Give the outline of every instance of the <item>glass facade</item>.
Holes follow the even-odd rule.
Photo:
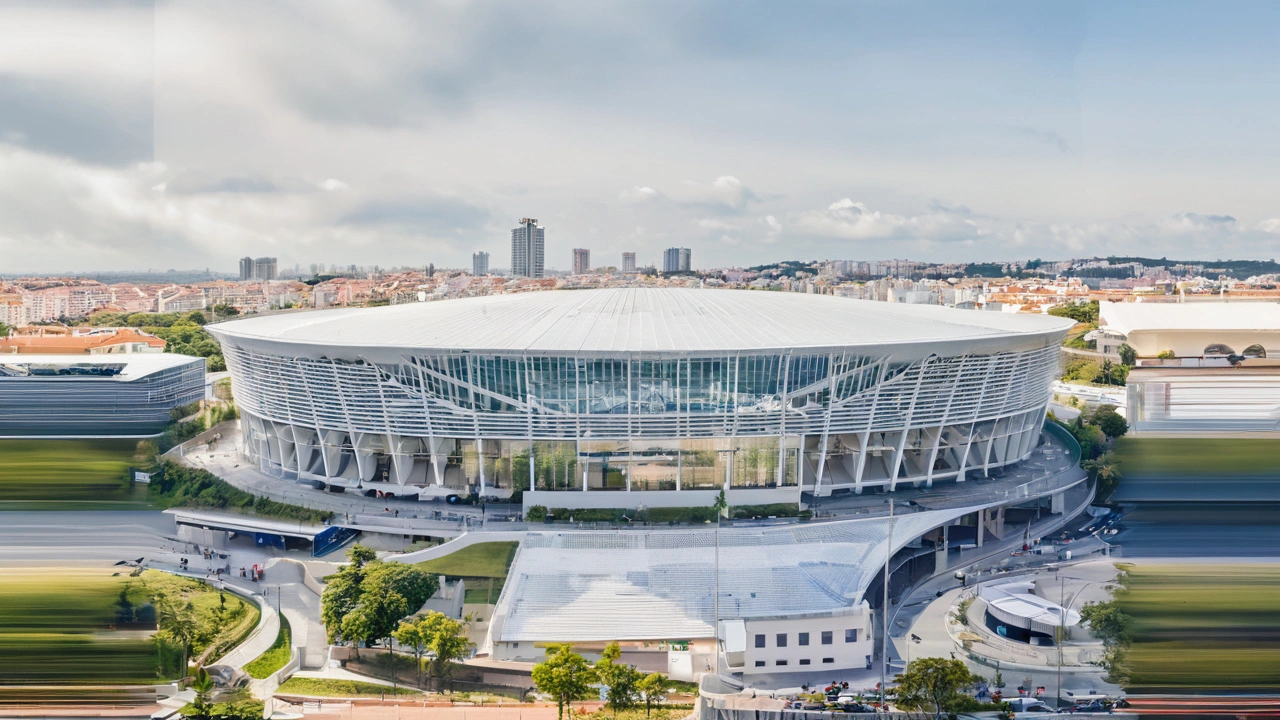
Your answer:
[[[963,478],[967,471],[998,467],[1026,457],[1037,441],[1059,352],[1055,342],[1034,349],[1003,350],[999,338],[988,342],[992,351],[908,359],[870,348],[683,355],[632,353],[617,356],[483,353],[462,351],[406,353],[396,362],[370,362],[355,348],[345,351],[348,358],[304,357],[246,349],[229,337],[223,346],[245,421],[246,448],[266,469],[320,479],[334,477],[335,464],[320,469],[299,459],[338,452],[352,454],[354,469],[343,467],[347,480],[454,486],[478,491],[635,492],[800,488],[822,490]],[[291,445],[278,441],[282,433],[301,439]]]

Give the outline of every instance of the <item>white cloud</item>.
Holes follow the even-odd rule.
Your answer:
[[[653,188],[646,186],[636,186],[623,191],[619,195],[619,200],[628,203],[640,203],[653,201],[661,198],[663,195]]]
[[[704,206],[739,212],[757,197],[738,177],[726,175],[717,178],[709,184],[688,180],[671,189],[671,196],[675,201],[686,204]]]
[[[822,237],[851,240],[908,239],[934,241],[972,240],[987,234],[975,221],[963,215],[943,209],[934,209],[918,215],[903,215],[868,209],[866,204],[845,198],[830,204],[825,211],[807,211],[796,214],[791,221],[798,231]]]

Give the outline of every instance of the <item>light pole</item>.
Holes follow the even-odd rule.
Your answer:
[[[888,648],[889,644],[889,602],[890,594],[889,589],[891,574],[892,541],[894,514],[894,499],[890,497],[885,563],[882,615],[882,655],[880,693],[880,711],[887,711],[885,701],[887,676],[887,666],[889,662]]]
[[[1085,587],[1100,582],[1107,582],[1094,580],[1085,582],[1077,592],[1070,605],[1064,606],[1065,596],[1065,579],[1080,580],[1085,580],[1084,578],[1072,577],[1059,575],[1060,584],[1059,623],[1059,629],[1057,641],[1058,649],[1057,678],[1057,696],[1055,710],[1061,706],[1062,692],[1061,682],[1062,674],[1062,667],[1064,663],[1062,646],[1066,638],[1065,623],[1065,618]]]

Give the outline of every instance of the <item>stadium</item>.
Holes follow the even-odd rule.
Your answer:
[[[521,490],[525,507],[580,508],[688,507],[709,505],[723,488],[733,506],[795,503],[836,493],[924,486],[984,474],[1025,459],[1037,446],[1068,320],[1053,317],[853,300],[826,296],[758,291],[632,288],[532,292],[368,308],[284,314],[213,324],[207,328],[222,344],[240,409],[244,452],[263,472],[281,479],[404,497],[476,494],[499,499]]]

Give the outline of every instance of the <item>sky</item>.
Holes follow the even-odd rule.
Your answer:
[[[797,2],[711,1],[579,2],[187,1],[0,1],[0,274],[209,268],[234,273],[239,256],[277,256],[281,264],[469,267],[473,251],[489,251],[493,268],[509,266],[509,231],[521,217],[535,217],[546,229],[548,267],[570,268],[572,247],[590,248],[594,266],[619,265],[621,251],[659,265],[664,247],[690,247],[695,267],[744,266],[787,259],[913,259],[954,262],[1128,254],[1179,259],[1274,258],[1279,240],[1280,2]]]

